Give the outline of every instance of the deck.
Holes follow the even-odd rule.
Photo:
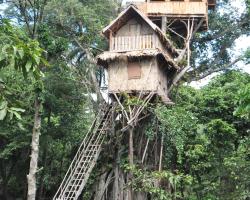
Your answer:
[[[187,0],[183,1],[173,1],[167,0],[169,1],[149,2],[139,3],[135,3],[135,4],[138,8],[140,10],[144,13],[149,16],[173,16],[188,17],[192,16],[194,17],[207,16],[208,12],[208,4],[207,0],[195,1],[191,1]]]

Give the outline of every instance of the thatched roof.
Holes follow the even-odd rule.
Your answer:
[[[138,17],[145,21],[157,34],[159,38],[165,47],[166,47],[170,54],[171,54],[174,56],[178,56],[178,52],[171,41],[171,40],[168,39],[158,26],[152,22],[149,18],[138,9],[137,8],[135,5],[131,4],[123,11],[119,14],[119,16],[106,27],[103,29],[103,33],[109,40],[110,34],[110,32],[116,32],[123,26],[131,19],[137,17]]]
[[[168,55],[164,53],[160,50],[158,49],[154,49],[150,50],[144,49],[146,50],[139,50],[124,52],[104,52],[97,57],[97,63],[102,66],[107,67],[108,67],[108,63],[115,60],[120,60],[124,59],[125,60],[129,58],[152,57],[158,56],[163,58],[168,64],[178,70],[180,69],[180,68],[174,60]]]

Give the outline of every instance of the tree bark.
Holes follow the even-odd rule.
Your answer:
[[[164,135],[162,135],[161,142],[160,155],[159,168],[159,172],[163,171],[162,170],[162,165],[163,153],[164,139]]]
[[[34,104],[35,112],[34,119],[34,123],[32,135],[31,152],[31,156],[29,174],[27,175],[28,187],[28,191],[27,200],[35,200],[36,196],[36,192],[37,188],[36,183],[36,176],[38,164],[39,146],[39,141],[41,125],[41,120],[40,111],[42,104],[38,96],[37,96],[35,100],[35,106]]]
[[[31,151],[31,153],[30,158],[31,156],[30,164],[29,173],[27,176],[28,187],[27,200],[35,200],[36,196],[36,192],[37,188],[36,183],[36,176],[38,163],[39,149],[39,141],[41,125],[41,119],[40,110],[42,106],[42,102],[39,100],[39,96],[36,92],[34,107],[35,112],[34,117],[34,122],[32,134]],[[19,1],[14,1],[12,2],[14,6],[16,6],[24,20],[26,26],[28,30],[31,39],[37,39],[38,33],[37,34],[37,29],[42,22],[43,20],[44,9],[47,4],[48,0],[38,1],[29,1],[17,0]],[[30,17],[30,15],[32,16],[34,17]]]
[[[42,154],[41,163],[43,167],[42,173],[41,174],[40,179],[38,183],[40,186],[37,193],[37,199],[39,200],[44,198],[42,196],[44,192],[44,187],[45,185],[43,179],[44,181],[45,173],[45,169],[47,165],[47,160],[48,146],[49,142],[47,138],[47,136],[45,136],[45,138],[44,151]],[[47,126],[46,130],[47,128],[47,133],[51,132],[50,131],[51,125],[51,110],[49,107],[48,118]]]
[[[129,131],[129,164],[132,166],[134,162],[133,163],[134,158],[132,157],[134,157],[134,153],[133,140],[133,128],[130,128]]]
[[[129,128],[129,162],[130,166],[133,166],[134,162],[134,154],[133,139],[133,130],[134,132],[133,128]],[[128,200],[133,200],[133,192],[131,187],[129,187],[128,192]],[[133,176],[134,175],[130,172],[129,171],[128,178],[128,182],[132,180]]]

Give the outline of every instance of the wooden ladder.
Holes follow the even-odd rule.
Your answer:
[[[77,200],[86,184],[91,172],[95,165],[100,154],[102,145],[108,132],[111,128],[112,116],[112,110],[109,105],[104,111],[100,111],[93,123],[88,133],[85,137],[78,150],[64,178],[58,190],[53,199],[54,200]]]

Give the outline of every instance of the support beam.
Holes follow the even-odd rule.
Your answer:
[[[167,18],[168,17],[164,16],[162,18],[162,23],[161,28],[163,33],[166,34],[167,28]]]
[[[159,167],[159,172],[163,171],[162,170],[162,165],[163,155],[164,141],[164,135],[162,135],[161,140],[160,156]]]

